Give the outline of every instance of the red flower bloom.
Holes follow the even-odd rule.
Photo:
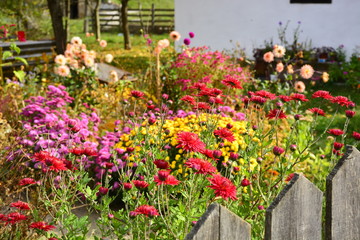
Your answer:
[[[334,142],[333,147],[334,145],[334,149],[339,150],[345,145],[343,144],[338,142]]]
[[[239,80],[233,77],[229,76],[227,76],[227,78],[221,81],[221,83],[232,88],[242,89],[241,84]]]
[[[2,217],[2,221],[4,221],[6,225],[9,224],[16,224],[16,223],[27,219],[27,216],[21,214],[17,212],[13,212],[8,214]]]
[[[351,110],[346,110],[345,113],[348,118],[352,118],[354,116],[356,112]]]
[[[320,98],[327,99],[329,100],[333,98],[329,92],[328,91],[320,90],[318,92],[317,90],[314,94],[313,92],[312,98]]]
[[[140,189],[138,190],[143,190],[147,188],[149,185],[147,182],[139,180],[133,180],[133,182],[136,188]]]
[[[352,135],[355,140],[360,140],[360,133],[353,131]]]
[[[62,160],[50,155],[50,153],[46,151],[42,151],[35,153],[33,156],[34,160],[41,162],[46,166],[45,170],[53,170],[57,172],[61,170],[68,170],[63,160]]]
[[[235,138],[232,132],[227,128],[222,128],[214,131],[214,135],[215,135],[223,139],[225,139],[229,141],[230,142],[236,141],[235,140]]]
[[[206,88],[206,84],[205,83],[201,83],[197,82],[195,83],[191,86],[188,88],[193,89],[201,90]]]
[[[332,135],[336,136],[340,136],[341,135],[345,133],[341,130],[339,129],[329,129],[327,132]]]
[[[192,96],[186,95],[185,96],[180,99],[180,100],[190,103],[192,105],[193,105],[197,102],[195,100]]]
[[[54,227],[56,226],[50,225],[49,225],[46,223],[42,221],[38,222],[31,223],[29,227],[32,228],[40,229],[41,230],[48,231],[56,228]]]
[[[177,185],[181,182],[174,177],[175,176],[170,175],[170,172],[165,170],[160,170],[158,173],[158,175],[154,176],[154,180],[157,184],[158,185],[163,185],[161,184],[168,185],[173,185],[171,186]]]
[[[197,102],[193,108],[195,110],[199,109],[200,110],[207,110],[211,109],[210,105],[208,103],[204,102]]]
[[[132,97],[139,98],[143,98],[143,97],[145,94],[143,92],[135,90],[132,90],[130,93]]]
[[[276,99],[276,95],[265,90],[261,90],[254,93],[254,94],[261,97],[271,99],[271,100]]]
[[[278,156],[285,152],[286,151],[282,148],[277,146],[274,146],[273,151],[273,153],[277,156]]]
[[[214,150],[206,149],[201,152],[201,153],[207,157],[213,159],[217,159],[219,157],[219,153],[217,151],[219,150]],[[221,150],[220,152],[220,157],[221,155]]]
[[[130,183],[123,183],[123,186],[125,190],[129,190],[132,189],[132,184]]]
[[[148,205],[143,205],[141,206],[140,206],[133,211],[130,212],[130,216],[134,217],[140,214],[142,214],[148,217],[158,216],[159,214],[155,207]]]
[[[241,186],[245,187],[246,186],[250,185],[251,183],[248,179],[244,178],[241,182]]]
[[[19,185],[22,186],[26,185],[35,184],[37,183],[34,179],[30,178],[24,178],[19,181]]]
[[[290,180],[294,177],[295,173],[290,173],[286,179],[284,180],[287,181],[292,181]]]
[[[189,158],[186,162],[185,164],[186,166],[195,170],[196,170],[195,174],[204,174],[204,175],[217,172],[216,171],[216,168],[209,162],[203,159],[195,158]]]
[[[325,114],[324,110],[323,110],[319,108],[310,108],[312,109],[307,109],[317,115],[325,116]]]
[[[306,99],[306,96],[302,94],[298,93],[292,93],[290,96],[291,99],[297,101],[301,101],[306,102],[304,101],[308,101],[310,100]]]
[[[49,166],[48,170],[52,170],[56,172],[63,170],[68,170],[64,161],[56,158],[54,157],[50,160],[52,161],[47,162],[48,168]]]
[[[279,119],[283,119],[287,118],[287,117],[283,111],[279,109],[273,109],[271,110],[270,110],[268,114],[265,116],[269,119],[274,119],[272,118]]]
[[[334,97],[330,100],[334,103],[336,103],[342,106],[347,106],[347,105],[349,101],[350,100],[346,97],[342,96],[338,96]]]
[[[220,89],[214,88],[204,88],[203,90],[202,88],[198,95],[199,96],[217,97],[218,95],[222,94],[222,91]]]
[[[69,152],[74,154],[78,156],[82,155],[83,153],[84,155],[84,150],[80,148],[74,148],[70,150],[69,151]]]
[[[260,96],[251,96],[250,101],[255,103],[262,104],[263,104],[267,101],[266,98],[264,98]]]
[[[286,95],[280,95],[278,96],[283,102],[287,102],[291,101],[291,97]]]
[[[178,133],[178,136],[177,141],[180,143],[175,147],[178,148],[182,148],[183,150],[195,152],[202,152],[205,148],[206,145],[200,140],[197,134],[189,132],[180,132],[182,133]]]
[[[169,169],[170,166],[168,162],[164,160],[158,159],[152,162],[155,164],[157,168],[162,169]]]
[[[16,201],[18,202],[14,202],[10,204],[10,207],[14,207],[19,209],[22,210],[30,210],[30,208],[28,204],[28,203],[20,201]]]
[[[227,178],[217,174],[212,176],[214,178],[208,178],[209,182],[210,180],[211,185],[207,187],[214,189],[215,190],[215,194],[217,197],[221,197],[225,199],[226,200],[229,198],[233,200],[235,200],[237,199],[236,194],[236,186],[228,179]]]
[[[90,148],[91,147],[86,147],[84,150],[83,154],[85,154],[87,156],[96,156],[98,155],[96,149]]]
[[[109,189],[105,187],[103,187],[101,186],[98,191],[97,195],[101,196],[102,195],[106,195],[107,194]]]

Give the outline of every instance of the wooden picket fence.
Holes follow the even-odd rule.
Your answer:
[[[342,157],[329,175],[326,180],[326,204],[325,211],[326,213],[324,225],[322,221],[322,209],[323,193],[312,183],[302,175],[296,174],[266,210],[265,235],[265,240],[319,240],[323,239],[330,240],[360,240],[360,152],[354,147],[348,146],[346,154]],[[186,238],[188,240],[251,240],[251,226],[246,222],[224,207],[213,202],[209,207],[193,228]]]
[[[151,8],[145,9],[140,8],[136,9],[128,9],[128,21],[130,33],[138,34],[141,28],[145,33],[155,33],[157,34],[168,33],[174,29],[174,9],[156,9],[154,3]],[[113,31],[118,32],[122,32],[121,17],[121,13],[120,8],[114,8],[112,9],[100,9],[100,14],[99,12],[101,31],[104,32],[109,32]],[[91,28],[93,28],[94,19],[90,19],[89,23]]]

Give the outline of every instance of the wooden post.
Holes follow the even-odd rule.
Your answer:
[[[346,154],[342,157],[329,175],[326,180],[326,213],[325,226],[326,240],[354,239],[360,239],[360,152],[354,147],[348,145]]]
[[[155,29],[155,4],[152,4],[151,13],[151,33],[154,33]]]
[[[2,62],[3,50],[1,46],[0,48],[0,85],[4,82],[3,77],[3,73]]]
[[[192,229],[185,239],[188,240],[228,240],[232,239],[243,240],[251,240],[251,226],[246,222],[242,219],[231,212],[224,207],[216,203],[212,203],[209,207]]]
[[[276,198],[266,211],[265,240],[290,240],[302,239],[321,240],[322,238],[321,222],[322,214],[322,203],[323,193],[313,184],[303,176],[295,174],[290,182]]]

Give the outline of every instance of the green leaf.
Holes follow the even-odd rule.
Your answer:
[[[21,57],[15,57],[15,60],[21,61],[23,63],[27,66],[28,66],[28,64],[27,60]]]
[[[11,43],[10,48],[10,49],[14,51],[18,54],[20,53],[21,49],[18,47],[17,47],[15,43]]]
[[[13,56],[12,52],[8,51],[4,51],[3,54],[2,59],[4,60]]]
[[[24,82],[26,74],[24,71],[20,70],[18,71],[13,71],[13,72],[17,78],[18,78],[20,82]]]

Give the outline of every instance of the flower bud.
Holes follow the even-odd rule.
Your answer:
[[[241,186],[245,187],[246,186],[250,185],[251,183],[248,179],[244,178],[241,182]]]
[[[295,151],[297,149],[297,145],[293,144],[290,145],[290,150],[293,151]]]
[[[282,155],[280,154],[284,153],[285,150],[283,148],[276,146],[273,148],[273,153],[277,156]]]

